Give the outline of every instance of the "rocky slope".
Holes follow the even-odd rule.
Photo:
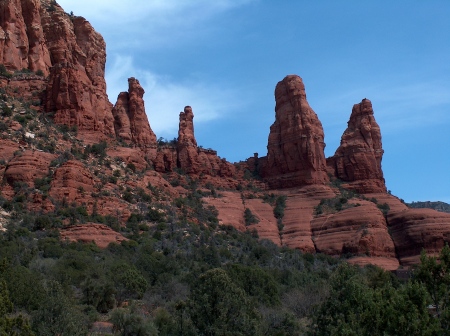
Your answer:
[[[194,111],[189,105],[180,113],[178,138],[171,141],[156,140],[144,108],[144,90],[137,79],[129,78],[128,91],[120,93],[114,106],[108,101],[104,73],[106,56],[104,40],[84,18],[67,14],[51,0],[10,0],[0,2],[0,179],[0,204],[7,213],[27,213],[37,219],[30,229],[60,228],[62,237],[69,240],[94,241],[104,247],[111,241],[121,242],[123,237],[100,224],[119,230],[142,231],[153,225],[172,227],[179,219],[201,224],[216,222],[259,234],[260,239],[269,239],[276,244],[312,253],[317,252],[349,257],[349,261],[358,264],[373,263],[389,269],[417,262],[421,249],[434,254],[450,239],[450,215],[432,210],[410,209],[397,198],[387,193],[381,165],[383,153],[380,128],[375,120],[371,102],[367,98],[354,106],[340,145],[333,157],[325,159],[323,128],[317,115],[308,104],[303,80],[295,75],[286,76],[275,87],[275,121],[270,128],[267,157],[255,155],[244,162],[232,164],[219,157],[216,151],[200,147],[194,136]]]

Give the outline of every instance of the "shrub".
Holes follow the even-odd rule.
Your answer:
[[[248,226],[250,225],[259,223],[259,219],[253,214],[249,208],[246,208],[244,212],[244,215],[245,225]]]

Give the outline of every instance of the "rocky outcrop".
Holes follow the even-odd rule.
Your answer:
[[[337,178],[347,182],[346,187],[361,193],[386,192],[386,188],[381,167],[382,157],[383,153],[380,128],[375,119],[372,106],[371,101],[363,98],[362,102],[353,106],[352,112],[347,128],[341,138],[341,143],[334,156],[327,159],[327,164],[332,172]]]
[[[396,247],[398,260],[404,265],[412,265],[420,262],[420,254],[423,249],[429,254],[438,254],[444,245],[450,241],[450,214],[440,212],[430,209],[408,209],[402,211],[390,212],[388,216],[388,222],[391,235]]]
[[[9,161],[4,174],[4,181],[8,183],[10,186],[14,186],[18,182],[26,183],[29,187],[34,186],[35,179],[42,178],[48,175],[50,163],[56,156],[52,154],[28,150],[23,152],[20,152]]]
[[[53,198],[67,205],[73,202],[78,202],[80,205],[82,202],[87,203],[87,199],[91,198],[91,192],[94,191],[94,179],[92,175],[81,162],[74,160],[70,160],[65,163],[54,172],[53,178],[51,183],[50,194]]]
[[[364,255],[372,257],[385,257],[395,259],[395,246],[388,232],[387,224],[383,213],[379,210],[375,204],[369,201],[358,200],[359,206],[349,208],[333,214],[328,214],[322,215],[312,220],[311,224],[314,242],[317,251],[327,254],[334,255],[352,254],[353,255]]]
[[[66,228],[60,230],[60,237],[62,241],[71,241],[89,243],[95,243],[98,247],[103,248],[107,248],[110,243],[115,243],[119,244],[123,241],[129,240],[119,233],[113,230],[106,225],[90,223],[87,223],[83,225],[77,225]]]
[[[114,125],[116,136],[127,142],[135,144],[140,147],[147,147],[156,146],[156,136],[150,126],[145,110],[143,96],[145,92],[137,79],[133,78],[128,78],[129,87],[128,92],[121,92],[114,107],[112,112],[114,117]]]
[[[282,241],[283,245],[293,248],[299,249],[305,252],[314,253],[315,249],[311,227],[311,222],[313,218],[314,207],[318,205],[321,199],[333,197],[335,196],[334,192],[328,186],[320,185],[312,185],[293,189],[286,193],[286,205],[282,222],[283,226],[282,235]]]
[[[268,182],[271,188],[283,188],[300,186],[312,184],[324,184],[328,182],[324,152],[325,145],[323,127],[316,114],[309,105],[306,98],[305,88],[301,78],[295,75],[289,75],[277,84],[275,91],[276,106],[275,111],[275,122],[270,128],[267,159],[263,160],[262,175]]]

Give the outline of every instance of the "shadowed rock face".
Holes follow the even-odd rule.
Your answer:
[[[289,75],[277,84],[275,91],[276,106],[275,111],[275,122],[270,128],[268,143],[268,155],[263,164],[262,174],[272,188],[282,188],[299,186],[311,184],[323,184],[328,182],[324,152],[324,134],[321,122],[306,100],[305,88],[301,78],[295,75]]]
[[[113,109],[114,123],[115,132],[117,136],[128,142],[134,143],[140,147],[145,147],[156,146],[156,136],[150,126],[145,110],[143,96],[145,92],[137,79],[133,78],[128,79],[129,87],[128,92],[121,92],[118,97],[116,104]]]
[[[362,193],[386,192],[386,188],[381,165],[383,152],[381,138],[381,134],[379,126],[375,120],[371,101],[367,99],[363,99],[361,103],[354,105],[348,126],[341,138],[341,143],[334,156],[326,160],[327,164],[334,175],[338,178],[348,183],[348,187]]]

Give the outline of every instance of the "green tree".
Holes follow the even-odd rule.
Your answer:
[[[120,263],[122,264],[117,265],[112,268],[112,271],[114,275],[114,281],[117,292],[116,297],[119,303],[123,302],[124,300],[131,299],[141,299],[148,286],[148,282],[136,268],[132,265],[124,263]]]
[[[357,268],[343,263],[333,276],[331,282],[330,296],[319,308],[314,320],[315,324],[312,335],[331,335],[335,336],[342,335],[364,336],[375,335],[417,336],[436,335],[437,325],[428,312],[426,302],[427,294],[423,287],[418,284],[408,284],[398,289],[394,288],[390,282],[386,282],[379,287],[374,288],[369,285],[367,280]]]
[[[209,335],[213,336],[226,335],[257,335],[257,324],[259,317],[255,309],[253,304],[246,295],[244,291],[233,282],[224,270],[216,268],[203,273],[193,285],[189,301],[188,307],[191,318],[200,335]]]
[[[64,336],[69,336],[86,335],[88,323],[85,316],[75,307],[66,295],[65,295],[61,286],[58,282],[50,280],[45,283],[47,296],[37,311],[33,312],[32,316],[33,328],[37,333],[38,335],[49,336],[57,335]]]
[[[450,335],[450,247],[446,244],[441,251],[438,258],[431,256],[427,256],[424,249],[421,254],[421,263],[415,271],[414,273],[415,279],[425,286],[430,296],[432,305],[436,313],[436,316],[440,323],[443,335]]]
[[[0,336],[33,336],[34,334],[31,330],[30,326],[27,320],[21,315],[16,316],[12,316],[13,310],[13,305],[10,299],[8,290],[5,282],[1,280],[0,285]]]

